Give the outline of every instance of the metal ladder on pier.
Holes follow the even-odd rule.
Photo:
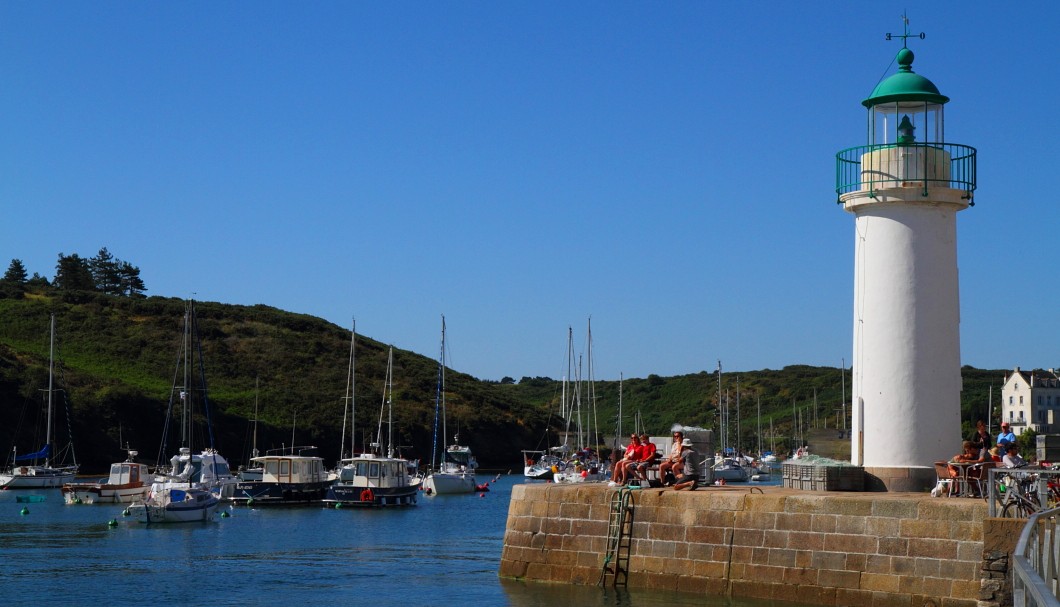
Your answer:
[[[610,587],[626,587],[628,582],[628,571],[634,515],[634,501],[632,497],[632,491],[627,487],[622,487],[611,495],[609,515],[607,541],[600,578],[598,586],[607,587],[610,576]]]

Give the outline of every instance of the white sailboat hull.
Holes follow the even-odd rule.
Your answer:
[[[166,494],[155,494],[145,502],[131,505],[128,509],[134,520],[145,524],[198,522],[211,520],[219,507],[220,502],[216,495],[207,491],[199,490],[182,491],[172,490],[176,494],[186,494],[182,500],[176,497],[165,497]]]
[[[473,472],[466,472],[452,473],[440,472],[431,474],[423,483],[424,489],[429,494],[437,495],[440,494],[453,494],[474,493],[476,486],[475,478]]]
[[[7,489],[27,489],[58,488],[65,484],[73,481],[77,473],[75,468],[54,469],[37,466],[21,466],[13,469],[11,473],[0,475],[0,487]]]

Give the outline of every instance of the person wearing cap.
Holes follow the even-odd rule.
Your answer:
[[[682,443],[684,439],[683,432],[676,430],[673,434],[673,440],[670,451],[666,459],[659,465],[659,478],[662,482],[664,486],[668,484],[672,484],[672,482],[667,482],[667,475],[674,473],[681,458]]]
[[[699,459],[698,454],[692,446],[692,439],[684,438],[681,444],[682,448],[681,452],[680,467],[681,472],[675,479],[674,490],[681,490],[685,489],[694,490],[698,479],[698,467]]]
[[[1002,422],[1000,432],[997,439],[997,444],[1007,448],[1008,445],[1016,442],[1016,438],[1015,434],[1011,432],[1010,426],[1008,422]]]

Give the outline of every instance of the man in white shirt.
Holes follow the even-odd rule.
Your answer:
[[[1010,443],[1007,447],[1007,452],[1002,461],[1005,468],[1019,468],[1029,464],[1018,454],[1018,449],[1015,443]]]

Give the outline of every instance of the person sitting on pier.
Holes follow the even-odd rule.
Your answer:
[[[657,446],[650,441],[650,437],[646,432],[640,435],[641,450],[638,455],[638,459],[631,467],[634,477],[647,481],[647,474],[649,467],[654,464],[657,456]]]
[[[625,454],[619,461],[615,463],[611,481],[608,486],[614,486],[626,483],[628,472],[628,467],[632,462],[636,461],[640,446],[639,436],[635,433],[631,435],[631,441],[625,450]]]
[[[698,469],[699,459],[698,454],[692,446],[692,440],[687,438],[682,440],[681,444],[682,448],[679,464],[681,473],[675,477],[674,490],[681,490],[685,489],[694,490],[698,479]]]
[[[1019,468],[1027,466],[1028,462],[1018,454],[1018,446],[1014,443],[1010,443],[1007,447],[1007,452],[1003,458],[1003,468]]]
[[[676,470],[678,470],[677,465],[681,458],[682,442],[684,437],[682,432],[678,431],[673,433],[673,441],[668,457],[659,465],[659,478],[664,485],[673,484],[673,481],[667,479],[667,475],[673,476]]]

